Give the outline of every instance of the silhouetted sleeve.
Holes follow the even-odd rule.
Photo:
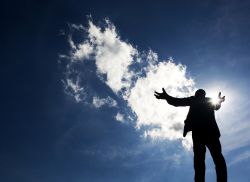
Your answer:
[[[191,98],[193,97],[180,98],[176,98],[169,95],[166,96],[166,101],[169,102],[167,103],[176,107],[181,106],[190,106],[193,99]]]
[[[217,104],[214,106],[214,110],[219,110],[221,106],[221,104]]]

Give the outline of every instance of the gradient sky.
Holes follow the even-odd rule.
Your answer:
[[[179,63],[186,66],[186,75],[194,80],[196,88],[205,88],[210,95],[221,91],[226,97],[226,101],[216,116],[222,135],[221,139],[223,151],[228,165],[229,182],[248,182],[250,177],[250,120],[249,104],[250,76],[250,2],[245,0],[189,1],[99,1],[53,0],[49,1],[16,1],[1,3],[1,61],[0,72],[1,80],[0,175],[0,181],[7,182],[129,182],[165,182],[193,181],[193,166],[192,151],[185,150],[179,140],[143,138],[143,130],[135,127],[136,123],[133,112],[122,97],[114,92],[96,73],[96,68],[94,62],[84,62],[82,75],[85,79],[83,87],[87,89],[87,99],[78,102],[65,90],[65,86],[62,81],[65,77],[65,65],[67,61],[60,60],[60,55],[69,55],[72,48],[69,43],[69,35],[74,35],[74,41],[82,42],[87,39],[78,36],[71,24],[88,27],[89,15],[94,24],[101,27],[105,27],[104,19],[108,18],[115,27],[120,39],[135,48],[142,53],[152,50],[158,55],[157,61],[163,62],[171,57],[176,65]],[[214,165],[208,151],[207,154],[207,182],[215,181]],[[115,119],[116,113],[123,113],[125,118],[120,122]],[[94,104],[90,102],[94,95],[104,99]],[[130,121],[126,120],[131,115]]]

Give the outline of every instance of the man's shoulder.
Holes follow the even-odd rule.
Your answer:
[[[209,97],[205,97],[206,101],[211,101],[213,99]]]

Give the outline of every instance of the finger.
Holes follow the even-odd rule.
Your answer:
[[[155,94],[161,94],[159,93],[155,91]]]
[[[162,94],[158,93],[153,94],[156,96],[160,96]]]
[[[220,98],[220,103],[224,102],[225,100],[225,96],[224,96]]]
[[[219,92],[218,97],[221,98],[221,92]]]
[[[165,89],[163,87],[162,89],[163,93],[166,93]]]
[[[162,96],[159,95],[155,95],[157,94],[153,95],[158,98]]]

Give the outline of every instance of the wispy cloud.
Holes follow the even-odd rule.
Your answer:
[[[73,96],[75,98],[76,102],[80,102],[83,101],[86,95],[86,94],[83,87],[80,84],[80,78],[78,77],[77,76],[76,80],[71,79],[67,78],[64,80],[63,81],[64,89],[66,94]]]
[[[100,98],[96,96],[93,97],[93,101],[92,103],[95,108],[99,108],[105,105],[109,106],[110,107],[115,107],[117,106],[117,102],[115,100],[108,96],[107,98]]]
[[[228,166],[234,165],[240,162],[244,161],[248,159],[250,159],[250,151],[246,151],[242,153],[241,153],[234,158],[232,158],[234,159],[230,161],[228,165],[230,165]]]
[[[186,156],[191,154],[185,153],[181,150],[170,151],[165,142],[154,143],[148,142],[142,142],[140,143],[129,146],[123,147],[111,146],[107,146],[100,148],[97,146],[93,146],[87,149],[84,149],[81,153],[86,156],[95,156],[105,161],[120,160],[123,167],[130,168],[136,166],[146,166],[149,164],[157,163],[161,163],[164,165],[162,166],[171,164],[172,167],[178,167],[181,162],[183,161]]]

